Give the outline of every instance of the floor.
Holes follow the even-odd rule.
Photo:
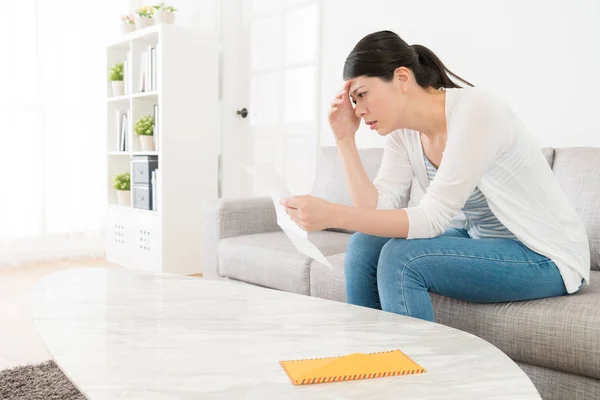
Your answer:
[[[102,259],[84,259],[80,260],[67,260],[26,265],[16,267],[0,268],[0,370],[20,365],[35,364],[50,359],[49,355],[39,337],[30,316],[31,296],[36,283],[43,276],[56,271],[74,268],[79,268],[103,266],[113,268],[123,268],[114,264],[109,263]],[[198,277],[202,275],[192,275]]]

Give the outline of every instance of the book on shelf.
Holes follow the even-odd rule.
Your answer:
[[[124,60],[123,65],[123,75],[124,93],[125,95],[129,94],[129,82],[130,70],[130,54],[129,50],[126,54],[125,62]]]
[[[140,70],[138,86],[138,92],[148,92],[157,90],[157,46],[148,45],[145,50],[140,53]]]
[[[159,60],[160,44],[156,44],[155,48],[154,49],[154,60],[153,75],[154,83],[153,90],[158,90],[158,68]]]
[[[120,151],[121,141],[121,135],[122,119],[121,114],[122,116],[122,111],[120,110],[116,110],[116,117],[115,122],[116,120],[115,129],[115,146],[114,150],[119,151]]]
[[[146,79],[145,73],[146,67],[146,53],[141,51],[140,56],[140,69],[139,73],[138,92],[142,92],[146,91],[145,83]]]
[[[151,59],[150,68],[150,83],[151,89],[152,91],[156,90],[156,48],[151,48],[150,51],[150,61]]]
[[[123,112],[121,116],[120,136],[119,147],[119,151],[123,151],[123,152],[127,151],[127,147],[128,127],[128,116],[127,112]]]
[[[117,110],[116,112],[117,116],[116,121],[117,121],[115,130],[116,134],[116,150],[124,152],[128,150],[127,148],[128,126],[128,111]]]
[[[151,46],[147,46],[145,52],[145,87],[148,92],[152,90],[150,85],[151,65],[151,57],[150,50]]]

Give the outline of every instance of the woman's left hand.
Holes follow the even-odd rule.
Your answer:
[[[291,218],[299,227],[308,232],[320,231],[329,228],[334,228],[337,220],[337,209],[334,204],[320,198],[308,194],[303,196],[297,196],[290,198],[281,199],[280,203],[284,206],[287,213]]]

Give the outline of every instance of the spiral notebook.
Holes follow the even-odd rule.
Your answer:
[[[294,385],[301,385],[355,380],[426,373],[427,371],[399,350],[365,354],[361,353],[350,354],[346,356],[314,359],[281,361],[280,364]]]

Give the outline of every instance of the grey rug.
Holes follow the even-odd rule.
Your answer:
[[[75,387],[61,371],[54,361],[50,360],[40,364],[21,366],[0,371],[0,400],[22,400],[85,400],[85,398]]]

